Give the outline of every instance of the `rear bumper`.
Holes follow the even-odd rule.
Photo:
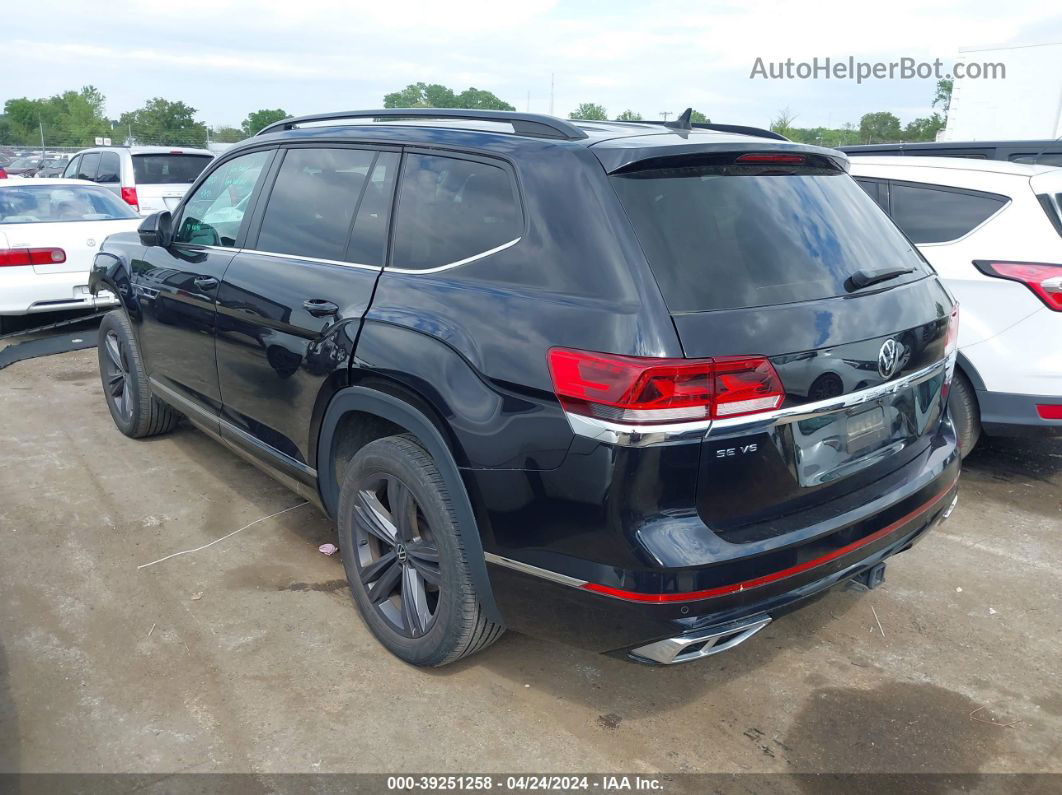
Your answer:
[[[91,309],[117,305],[117,299],[109,292],[102,293],[96,298],[87,292],[88,271],[45,274],[34,272],[31,266],[20,267],[10,267],[0,270],[0,315],[19,315],[75,309]]]
[[[718,632],[717,644],[724,648],[749,627],[765,619],[775,619],[815,599],[835,585],[859,575],[915,543],[932,526],[944,518],[956,497],[959,461],[950,424],[944,422],[940,436],[915,469],[906,468],[901,478],[884,480],[876,497],[789,535],[785,544],[768,548],[758,544],[726,544],[711,552],[712,562],[702,563],[707,550],[686,547],[692,537],[683,533],[681,519],[670,534],[680,547],[700,556],[697,566],[665,567],[644,558],[623,563],[615,559],[620,545],[593,546],[602,557],[613,552],[613,561],[608,564],[533,549],[502,551],[486,537],[487,560],[494,596],[507,624],[518,631],[588,649],[645,661],[645,654],[632,654],[635,649],[663,641],[699,638]],[[599,535],[584,526],[583,549],[588,553]]]
[[[1040,416],[1037,406],[1050,405],[1062,405],[1062,395],[1049,396],[1016,394],[989,391],[977,389],[976,392],[983,430],[989,435],[1023,437],[1062,437],[1062,420],[1046,419]]]

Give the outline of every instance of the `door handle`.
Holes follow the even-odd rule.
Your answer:
[[[193,284],[200,289],[208,290],[216,288],[220,282],[216,278],[207,276],[198,276],[193,279]]]
[[[304,309],[311,315],[317,318],[336,315],[338,311],[338,307],[335,303],[321,299],[309,299],[303,302]]]

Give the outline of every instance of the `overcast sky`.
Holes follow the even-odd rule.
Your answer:
[[[199,110],[199,118],[211,125],[238,124],[252,109],[281,107],[291,113],[380,107],[383,95],[416,81],[439,82],[459,90],[471,86],[492,91],[522,110],[550,111],[550,73],[555,73],[554,113],[564,116],[584,100],[603,104],[613,116],[629,107],[651,119],[692,105],[718,122],[764,125],[783,107],[791,108],[798,126],[839,125],[872,111],[891,110],[905,121],[930,112],[933,80],[842,82],[834,80],[753,81],[749,77],[755,58],[810,60],[813,56],[873,60],[955,58],[961,46],[1062,41],[1062,10],[1051,0],[896,0],[862,4],[853,0],[816,2],[677,0],[670,2],[504,0],[371,0],[175,0],[171,2],[43,0],[16,4],[17,12],[3,17],[5,55],[0,77],[0,99],[43,96],[92,83],[106,95],[112,119],[155,96],[182,100]]]

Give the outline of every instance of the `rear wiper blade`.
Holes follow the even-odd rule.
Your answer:
[[[900,276],[914,272],[914,268],[896,267],[877,269],[861,269],[856,271],[846,280],[845,287],[849,293],[869,286],[896,278]]]

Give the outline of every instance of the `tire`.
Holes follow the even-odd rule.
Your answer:
[[[180,414],[151,394],[145,369],[129,321],[122,310],[114,310],[105,315],[100,325],[97,349],[101,378],[108,407],[115,424],[122,433],[131,438],[144,438],[168,432],[178,424]]]
[[[449,491],[429,454],[410,434],[377,439],[359,450],[346,469],[341,488],[338,526],[342,558],[355,604],[372,633],[393,654],[412,665],[438,667],[485,649],[501,636],[505,628],[486,619],[470,577],[468,557],[460,538]]]
[[[961,458],[965,459],[977,444],[981,434],[981,427],[979,409],[974,390],[968,378],[960,371],[956,370],[949,395],[949,410],[958,438]]]

